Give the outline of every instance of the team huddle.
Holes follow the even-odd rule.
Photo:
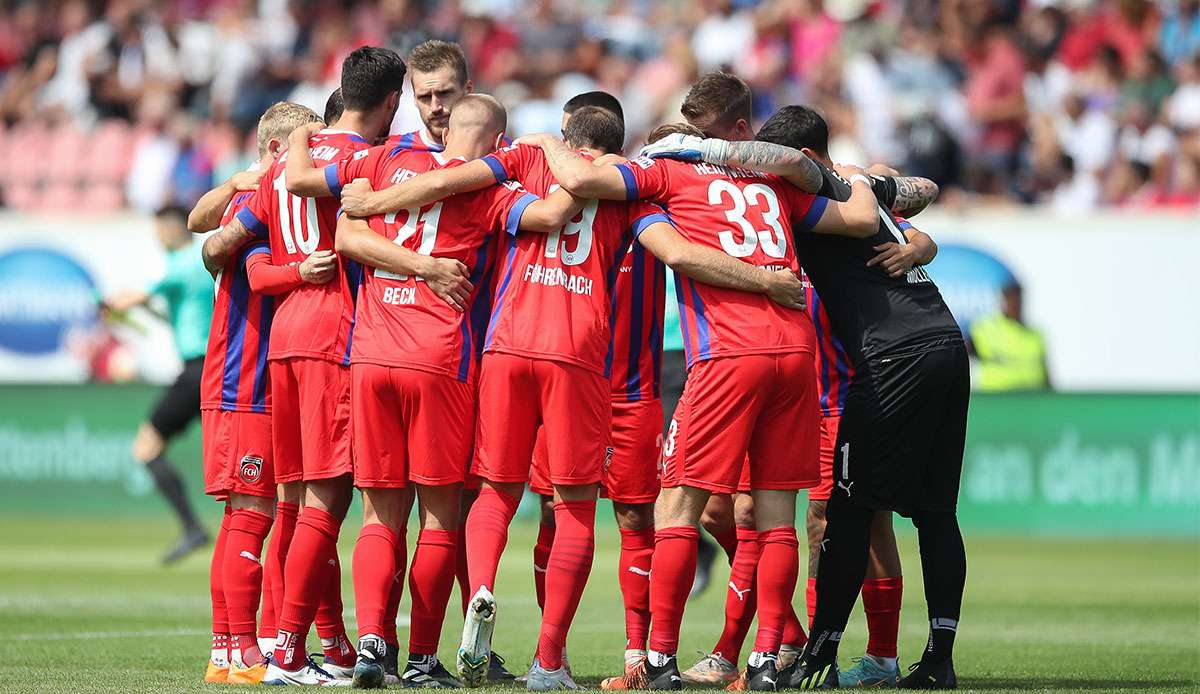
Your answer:
[[[347,57],[323,118],[297,103],[275,103],[258,121],[258,185],[211,190],[191,214],[212,230],[202,254],[218,285],[201,395],[206,491],[227,504],[211,565],[213,640],[206,682],[454,688],[517,679],[533,690],[577,689],[567,657],[567,636],[592,567],[598,494],[611,498],[620,535],[619,581],[627,631],[623,672],[601,682],[603,690],[679,689],[686,683],[759,690],[893,684],[915,688],[954,688],[951,654],[965,579],[965,554],[955,515],[968,397],[967,360],[959,329],[923,268],[937,247],[906,219],[933,201],[936,185],[883,168],[834,167],[827,157],[828,126],[811,108],[785,106],[753,133],[750,89],[732,74],[707,74],[691,90],[681,112],[688,122],[660,126],[635,158],[624,159],[625,127],[620,102],[605,92],[587,92],[566,102],[561,134],[506,139],[506,109],[493,97],[475,93],[457,45],[429,40],[404,59],[386,48],[360,47]],[[518,679],[492,649],[492,632],[505,598],[496,594],[497,568],[525,486],[542,497],[542,523],[534,553],[535,586],[542,619],[532,665]],[[695,575],[701,526],[724,548],[732,565],[724,629],[711,653],[681,673],[677,660],[680,625]],[[902,678],[895,651],[902,583],[891,512],[911,517],[918,531],[930,622],[929,647]],[[667,268],[674,273],[688,377],[677,407],[664,415],[661,371]],[[343,626],[337,540],[355,488],[362,493],[363,519],[351,562],[357,644]],[[871,631],[866,655],[853,669],[838,671],[836,646],[860,591]],[[799,489],[808,489],[808,634],[792,607],[801,563],[795,504]],[[457,581],[465,623],[452,674],[437,657],[444,617]],[[411,88],[425,128],[388,137],[405,84]],[[401,665],[397,618],[406,579],[411,600],[407,662]],[[411,557],[405,538],[415,504],[420,527]],[[310,659],[305,640],[315,624],[323,662]],[[743,671],[739,657],[755,617],[757,630]]]

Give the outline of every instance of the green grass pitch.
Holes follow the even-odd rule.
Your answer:
[[[1195,542],[1005,538],[968,534],[969,580],[955,659],[962,687],[992,692],[1044,690],[1103,692],[1199,691],[1200,676],[1200,549]],[[157,692],[220,691],[226,687],[201,683],[208,647],[209,608],[206,575],[209,557],[198,555],[171,569],[158,568],[156,558],[173,536],[173,523],[161,517],[138,520],[23,520],[0,515],[0,692]],[[617,547],[615,528],[607,518],[599,524],[595,567],[567,648],[579,681],[594,687],[601,677],[618,673],[623,649],[623,616],[615,574]],[[532,590],[530,560],[535,525],[517,522],[499,576],[496,648],[515,670],[525,666],[535,645],[538,616]],[[718,568],[712,589],[688,606],[683,629],[681,664],[712,645],[720,627],[726,568]],[[919,655],[927,631],[914,536],[906,532],[901,539],[907,574],[900,651],[902,665]],[[862,650],[866,638],[861,609],[857,609],[841,648],[843,667]],[[456,593],[442,643],[442,658],[452,659],[461,626]],[[343,537],[342,556],[347,567],[357,523],[352,516]],[[348,626],[353,634],[352,594],[349,575],[344,575]]]

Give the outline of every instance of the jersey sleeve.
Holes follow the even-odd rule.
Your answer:
[[[326,165],[323,169],[326,183],[334,197],[340,196],[343,187],[357,178],[370,178],[376,167],[384,147],[371,147],[373,148],[359,150],[350,156],[343,158],[336,162]]]
[[[643,201],[638,201],[630,204],[629,212],[630,218],[630,228],[634,239],[639,238],[644,230],[656,223],[662,222],[674,226],[673,222],[662,207],[656,204]]]
[[[489,215],[493,222],[493,227],[502,227],[507,235],[515,235],[519,232],[521,218],[526,208],[531,204],[539,200],[537,196],[527,191],[518,184],[512,182],[495,186],[491,190]]]
[[[266,295],[278,295],[299,286],[302,282],[298,265],[272,265],[269,247],[264,243],[253,243],[239,252],[239,262],[243,264],[251,290]]]
[[[541,151],[540,148],[528,145],[510,145],[483,157],[483,161],[490,167],[498,183],[510,180],[524,181],[535,164]]]
[[[663,202],[667,192],[670,188],[670,164],[668,160],[658,160],[645,157],[638,158],[614,165],[624,180],[627,200],[654,200]]]
[[[890,210],[895,203],[898,191],[896,179],[890,176],[885,176],[871,175],[872,189],[880,205]]]
[[[795,230],[803,232],[810,232],[821,218],[829,202],[829,198],[823,196],[802,191],[784,180],[779,179],[773,187],[779,197],[782,210]]]
[[[235,216],[253,235],[256,239],[264,241],[268,240],[268,221],[270,217],[269,198],[273,187],[265,184],[261,184],[246,201],[246,204],[239,210]],[[268,172],[269,175],[274,172]]]

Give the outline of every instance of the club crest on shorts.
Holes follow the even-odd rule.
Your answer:
[[[263,458],[255,455],[247,455],[242,458],[239,467],[239,475],[244,482],[251,484],[258,482],[262,474]]]

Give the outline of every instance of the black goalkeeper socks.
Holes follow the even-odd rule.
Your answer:
[[[826,532],[822,541],[816,581],[817,602],[809,641],[806,651],[810,662],[831,663],[836,657],[838,644],[865,577],[869,553],[870,529],[874,510],[854,506],[838,495],[828,503]]]
[[[164,455],[160,455],[146,464],[146,469],[153,478],[160,493],[167,499],[187,531],[201,528],[185,494],[182,478],[166,460]]]
[[[930,634],[923,658],[924,662],[935,663],[951,658],[959,618],[966,577],[966,560],[965,549],[956,516],[953,512],[922,512],[914,515],[914,523],[917,527],[920,552],[930,626]]]

